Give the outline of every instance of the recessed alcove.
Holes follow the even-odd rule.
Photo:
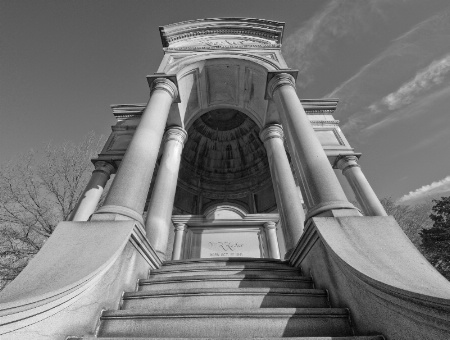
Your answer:
[[[232,108],[217,108],[205,113],[194,121],[188,129],[188,138],[183,150],[174,207],[174,214],[202,214],[210,207],[222,202],[228,202],[238,204],[250,213],[264,213],[276,210],[276,204],[266,151],[262,142],[259,137],[260,130],[256,123],[244,113]]]

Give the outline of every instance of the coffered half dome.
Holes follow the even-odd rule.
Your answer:
[[[197,209],[199,212],[220,201],[225,201],[238,203],[244,206],[250,211],[267,211],[275,209],[275,202],[266,152],[263,144],[259,137],[259,128],[252,119],[240,111],[229,108],[213,109],[204,114],[194,121],[188,130],[188,138],[183,150],[178,183],[177,196],[186,196],[186,191],[195,196],[201,196],[201,202]],[[254,208],[255,195],[262,191],[266,197],[266,205],[261,201]]]

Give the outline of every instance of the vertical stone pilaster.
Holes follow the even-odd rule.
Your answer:
[[[282,127],[276,123],[265,127],[260,133],[260,137],[263,142],[267,152],[271,174],[274,189],[277,203],[282,223],[282,227],[286,245],[286,254],[289,256],[302,234],[305,217],[302,206],[301,197],[298,191],[291,169],[284,146],[284,136]]]
[[[317,137],[304,109],[297,95],[295,88],[295,80],[291,74],[276,72],[267,85],[267,93],[276,103],[282,124],[285,130],[288,130],[287,137],[288,136],[287,142],[292,155],[298,159],[294,164],[302,182],[303,197],[308,208],[306,219],[338,209],[347,209],[349,214],[354,215],[360,214],[357,210],[347,199],[344,192],[337,179],[320,142]]]
[[[173,244],[172,260],[180,260],[181,258],[184,244],[186,229],[186,225],[182,223],[178,223],[175,225],[174,246]]]
[[[272,258],[276,259],[280,259],[280,255],[278,242],[276,232],[276,227],[277,229],[275,222],[270,221],[272,222],[267,222],[263,225],[266,231],[267,240],[269,249],[269,256]]]
[[[347,156],[341,156],[335,164],[336,164],[348,181],[354,193],[366,216],[387,216],[386,212],[362,171],[360,166],[357,162],[358,158],[352,154]]]
[[[139,124],[123,158],[120,166],[106,198],[104,206],[97,211],[95,215],[106,214],[121,215],[127,218],[131,218],[143,224],[142,215],[161,142],[170,108],[172,104],[178,96],[178,91],[175,83],[162,75],[152,80],[151,87],[150,98],[147,106],[143,113]]]
[[[172,127],[166,130],[164,137],[164,143],[162,159],[159,167],[149,205],[145,229],[149,240],[155,250],[160,256],[164,256],[167,248],[169,234],[174,201],[183,146],[187,136],[186,131],[179,127]]]
[[[115,167],[110,163],[103,161],[96,161],[94,165],[95,168],[90,179],[77,204],[70,216],[68,220],[73,221],[87,221],[94,212],[99,202],[104,189],[110,177],[115,171]]]

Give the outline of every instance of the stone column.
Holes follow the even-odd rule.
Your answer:
[[[281,126],[277,124],[273,124],[265,127],[260,133],[260,137],[263,142],[266,149],[277,203],[282,223],[282,227],[286,245],[286,254],[289,256],[302,234],[305,217],[300,196],[293,176],[284,145],[283,130]]]
[[[181,258],[185,236],[186,229],[186,225],[181,223],[177,223],[175,226],[174,244],[173,245],[172,260],[180,260]]]
[[[360,166],[357,162],[357,157],[353,155],[341,156],[335,165],[342,171],[342,173],[347,179],[355,194],[356,198],[360,204],[366,216],[387,216],[386,212],[362,171]]]
[[[295,167],[302,183],[303,197],[308,208],[307,219],[317,215],[333,215],[332,210],[341,209],[348,209],[347,215],[360,215],[357,210],[347,199],[329,162],[321,144],[317,137],[304,109],[296,93],[294,77],[287,73],[275,73],[267,86],[267,93],[276,103],[282,124],[287,134],[287,140],[290,152],[292,157],[296,158]]]
[[[115,171],[115,167],[110,163],[103,161],[96,161],[94,165],[95,169],[87,185],[76,206],[70,216],[68,220],[75,221],[87,221],[94,212],[99,202],[104,189],[111,175]]]
[[[164,136],[164,145],[162,158],[155,182],[149,205],[145,228],[147,236],[151,244],[157,253],[164,258],[166,251],[171,223],[171,219],[174,201],[183,146],[187,136],[186,131],[179,127],[171,127],[166,132]]]
[[[150,98],[147,106],[143,113],[139,124],[123,158],[105,201],[104,206],[99,209],[95,214],[118,214],[135,220],[143,224],[143,220],[142,215],[160,146],[170,108],[172,104],[179,94],[176,85],[168,79],[162,77],[154,79],[151,85],[151,89]]]
[[[266,233],[269,250],[269,256],[272,258],[276,259],[280,259],[280,255],[277,237],[276,232],[276,227],[277,229],[275,222],[270,221],[265,223],[264,226]]]

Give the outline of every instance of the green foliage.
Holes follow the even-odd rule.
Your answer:
[[[89,179],[93,168],[90,159],[95,156],[103,142],[103,138],[97,138],[91,133],[78,145],[67,143],[56,146],[50,144],[43,150],[30,152],[23,156],[4,164],[0,168],[0,289],[16,277],[29,261],[39,250],[54,230],[59,222],[67,219],[73,210]]]
[[[434,205],[430,217],[433,222],[433,226],[429,229],[424,229],[421,231],[422,243],[422,248],[425,255],[429,262],[448,279],[450,280],[450,196],[448,197],[442,197],[438,200],[433,200]]]

